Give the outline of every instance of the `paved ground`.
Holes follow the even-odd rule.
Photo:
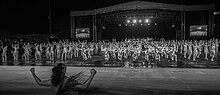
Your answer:
[[[68,67],[68,74],[70,75],[78,72],[83,71],[85,75],[84,77],[87,78],[89,75],[89,69],[94,68],[97,70],[97,74],[88,90],[84,91],[87,95],[220,95],[220,69],[206,69],[184,68],[135,68],[113,67]],[[0,66],[0,91],[1,95],[52,95],[52,94],[49,88],[41,87],[36,84],[31,75],[29,69],[32,67],[36,67],[36,74],[42,79],[46,79],[50,77],[51,73],[51,66],[4,66]]]

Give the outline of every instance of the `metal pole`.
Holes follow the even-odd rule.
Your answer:
[[[183,13],[183,22],[184,22],[183,26],[183,30],[184,34],[183,37],[184,41],[186,39],[185,35],[186,37],[186,29],[185,31],[186,27],[186,23],[185,16],[185,10]]]
[[[210,12],[209,10],[209,14],[208,25],[208,35],[211,39],[212,38],[214,37],[213,32],[214,28],[213,30],[214,20],[214,11],[212,9]]]
[[[93,17],[93,42],[97,42],[97,28],[96,30],[97,27],[96,22],[97,18],[96,20],[96,14],[94,14]]]
[[[75,38],[75,16],[70,16],[70,21],[71,19],[70,23],[71,27],[71,38]]]
[[[181,40],[185,40],[185,12],[183,10],[181,13]]]

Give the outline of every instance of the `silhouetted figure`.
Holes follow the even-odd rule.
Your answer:
[[[66,66],[63,64],[61,63],[56,66],[52,68],[52,74],[51,79],[45,80],[43,80],[39,79],[35,73],[35,69],[33,68],[30,69],[31,72],[34,78],[38,85],[43,86],[50,87],[55,95],[78,95],[78,91],[88,88],[88,87],[91,83],[96,73],[96,71],[95,69],[91,69],[90,72],[91,74],[87,80],[82,83],[81,83],[78,81],[81,77],[82,73],[81,72],[75,75],[68,77],[64,74],[66,74]]]

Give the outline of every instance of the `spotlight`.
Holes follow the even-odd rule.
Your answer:
[[[121,24],[118,25],[121,26]]]
[[[147,23],[150,21],[147,19],[144,21]]]
[[[133,23],[136,23],[138,21],[135,19],[134,18]]]
[[[154,24],[157,25],[157,23]]]
[[[134,26],[134,24],[131,25]]]
[[[127,26],[127,24],[124,25]]]
[[[127,20],[127,23],[130,23],[130,20]]]
[[[141,27],[143,25],[141,22]]]
[[[150,25],[150,23],[147,24]]]
[[[139,24],[140,23],[143,21],[139,20]]]

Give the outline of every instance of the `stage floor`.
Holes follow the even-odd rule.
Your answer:
[[[84,72],[84,76],[83,80],[90,75],[89,71],[91,68],[95,68],[97,70],[97,74],[94,79],[88,90],[85,91],[86,95],[220,95],[220,69],[206,69],[184,68],[134,68],[114,67],[76,67],[68,66],[67,71],[69,75],[82,71]],[[33,67],[36,68],[36,74],[42,79],[48,79],[51,74],[51,70],[52,66],[0,66],[0,91],[1,95],[52,95],[52,94],[49,88],[43,87],[38,86],[32,77],[31,73],[30,73],[29,69]]]
[[[151,61],[139,60],[134,61],[130,60],[122,60],[124,61],[116,60],[107,60],[109,61],[104,60],[101,58],[95,58],[87,60],[77,59],[62,61],[58,60],[54,61],[44,60],[37,61],[33,59],[29,61],[19,60],[17,61],[9,60],[6,62],[0,62],[0,67],[3,66],[54,66],[54,64],[61,63],[63,63],[67,65],[67,66],[76,67],[128,67],[127,62],[129,65],[129,67],[138,68],[142,68],[146,67],[146,68],[150,67],[163,68],[195,68],[214,69],[219,69],[220,67],[220,58],[216,59],[215,61],[211,61],[202,59],[195,61],[190,60],[186,59],[181,59],[176,62],[175,61],[171,61],[166,59],[162,59],[161,61],[149,60]]]
[[[147,61],[144,59],[144,55],[142,53],[136,61],[132,61],[132,57],[128,57],[127,59],[119,60],[115,59],[111,57],[110,58],[108,61],[104,60],[104,56],[98,55],[93,55],[91,59],[85,60],[84,61],[82,57],[75,57],[72,59],[68,59],[64,61],[59,61],[61,60],[56,59],[53,61],[51,61],[43,56],[42,60],[35,60],[34,56],[31,56],[30,60],[28,61],[26,61],[19,57],[19,60],[17,61],[13,61],[13,57],[8,57],[10,58],[6,61],[8,62],[1,62],[2,60],[0,59],[0,66],[52,66],[57,63],[64,63],[69,66],[76,67],[124,67],[127,65],[124,63],[128,62],[133,65],[130,67],[148,67],[150,63],[151,65],[150,67],[169,68],[198,68],[213,69],[220,68],[220,56],[219,56],[216,58],[214,58],[214,61],[210,61],[210,56],[209,58],[208,56],[209,60],[205,60],[204,57],[206,55],[202,54],[201,54],[200,58],[197,58],[196,61],[191,60],[193,59],[188,59],[184,58],[182,54],[178,54],[178,61],[176,62],[169,59],[167,59],[163,57],[161,57],[161,61],[155,61],[155,59],[150,57],[150,59],[151,60]],[[220,52],[217,54],[220,55]],[[143,64],[144,61],[144,66]]]

